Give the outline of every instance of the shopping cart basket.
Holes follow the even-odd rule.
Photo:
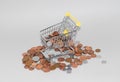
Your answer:
[[[64,43],[64,44],[69,40],[73,38],[76,34],[78,29],[79,29],[80,25],[80,23],[77,19],[70,15],[70,13],[66,13],[66,15],[64,17],[62,22],[58,23],[47,28],[40,31],[41,43],[42,41],[42,43],[45,47],[50,48],[57,46],[58,48],[59,45],[54,44],[50,43],[48,44],[49,41],[53,39],[54,40],[57,42],[57,41],[61,39]],[[48,36],[54,32],[56,31],[60,34],[57,36],[55,36],[50,38],[50,36],[48,39]]]

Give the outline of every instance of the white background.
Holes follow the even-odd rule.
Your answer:
[[[16,81],[25,82],[53,82],[57,81],[66,82],[115,82],[120,82],[120,36],[119,38],[120,32],[120,1],[118,0],[0,0],[0,82],[18,82]],[[47,73],[45,73],[41,71],[36,70],[31,72],[25,69],[24,68],[21,60],[22,58],[21,53],[26,52],[29,48],[40,45],[40,30],[57,23],[62,21],[62,19],[67,11],[71,12],[71,14],[80,20],[82,24],[81,30],[79,32],[77,36],[77,40],[81,41],[84,45],[89,45],[93,47],[94,49],[97,48],[101,48],[102,52],[98,55],[102,55],[102,59],[93,59],[88,62],[88,64],[84,64],[73,70],[71,74],[66,74],[68,73],[58,70],[57,70]],[[101,60],[105,60],[108,62],[105,64],[101,64]]]

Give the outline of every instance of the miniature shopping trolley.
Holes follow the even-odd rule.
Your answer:
[[[61,41],[65,43],[62,44],[67,45],[67,41],[73,38],[73,36],[74,38],[77,32],[77,30],[79,30],[80,25],[81,25],[79,21],[77,19],[70,15],[70,13],[66,13],[65,17],[64,17],[62,22],[58,23],[47,28],[40,31],[41,42],[46,48],[61,47],[59,45],[54,42],[56,44],[53,44],[49,41],[53,41],[53,40],[57,42],[60,40],[63,40]],[[51,37],[48,36],[54,32],[56,31],[60,34],[59,35]]]

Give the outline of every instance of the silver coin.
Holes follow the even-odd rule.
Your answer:
[[[48,48],[49,47],[53,46],[52,45],[52,44],[49,40],[47,43]]]
[[[102,60],[101,62],[102,64],[106,64],[108,62],[106,60]]]
[[[37,56],[35,56],[31,59],[34,61],[39,61],[40,58]]]
[[[66,73],[71,73],[72,72],[72,68],[68,68],[66,71],[68,72]]]
[[[86,60],[84,60],[83,63],[86,64],[89,62]]]

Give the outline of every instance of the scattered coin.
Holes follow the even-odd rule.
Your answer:
[[[58,48],[53,49],[56,51],[60,51],[60,49]]]
[[[56,68],[59,68],[60,64],[61,63],[56,63],[54,64]]]
[[[26,65],[25,64],[24,68],[27,69],[30,67]]]
[[[96,57],[96,54],[91,54],[91,57],[94,58]]]
[[[83,54],[87,54],[89,52],[87,50],[83,50]]]
[[[79,60],[77,63],[77,65],[82,65],[82,61]]]
[[[41,64],[37,64],[36,67],[37,70],[39,70],[43,68],[43,65]]]
[[[30,67],[29,68],[30,71],[34,70],[34,68]]]
[[[50,68],[48,66],[47,68],[43,68],[41,69],[45,72],[49,72],[50,70]]]
[[[37,60],[38,62],[40,58],[39,57],[39,56],[34,56],[32,59],[32,60],[37,62]]]
[[[66,60],[65,61],[70,63],[71,61],[72,63],[72,58],[66,58]]]
[[[32,60],[28,60],[28,62],[27,60],[25,64],[30,67],[33,62]]]
[[[86,56],[86,59],[91,59],[91,56]]]
[[[77,46],[77,48],[81,49],[83,45],[84,44],[79,43]]]
[[[86,51],[87,49],[88,51],[93,49],[91,48],[93,47],[87,46],[84,47]]]
[[[88,54],[92,55],[90,54],[94,54],[94,51],[92,50],[87,51],[88,53]]]
[[[101,52],[101,49],[96,49],[95,52]]]
[[[38,63],[33,62],[31,65],[32,68],[35,68],[37,64]]]
[[[40,63],[43,64],[45,64],[46,60],[47,59],[40,59]]]
[[[39,54],[39,58],[41,59],[44,58],[43,54]]]
[[[61,57],[59,58],[58,59],[59,62],[63,62],[65,59]]]
[[[51,67],[50,65],[50,70],[55,70],[56,68],[55,64],[54,66],[53,64]]]
[[[82,56],[84,55],[80,56],[80,60],[83,61],[87,59],[86,56]]]
[[[79,66],[74,62],[72,62],[71,65],[73,68],[77,68]]]
[[[37,46],[38,49],[41,50],[43,49],[43,46]]]
[[[23,53],[22,55],[23,57],[29,54],[27,53]]]
[[[66,64],[64,63],[60,63],[59,65],[59,69],[61,70],[65,70],[64,69],[66,66]]]
[[[22,60],[23,63],[27,62],[30,58],[30,56],[26,55],[25,55]]]

